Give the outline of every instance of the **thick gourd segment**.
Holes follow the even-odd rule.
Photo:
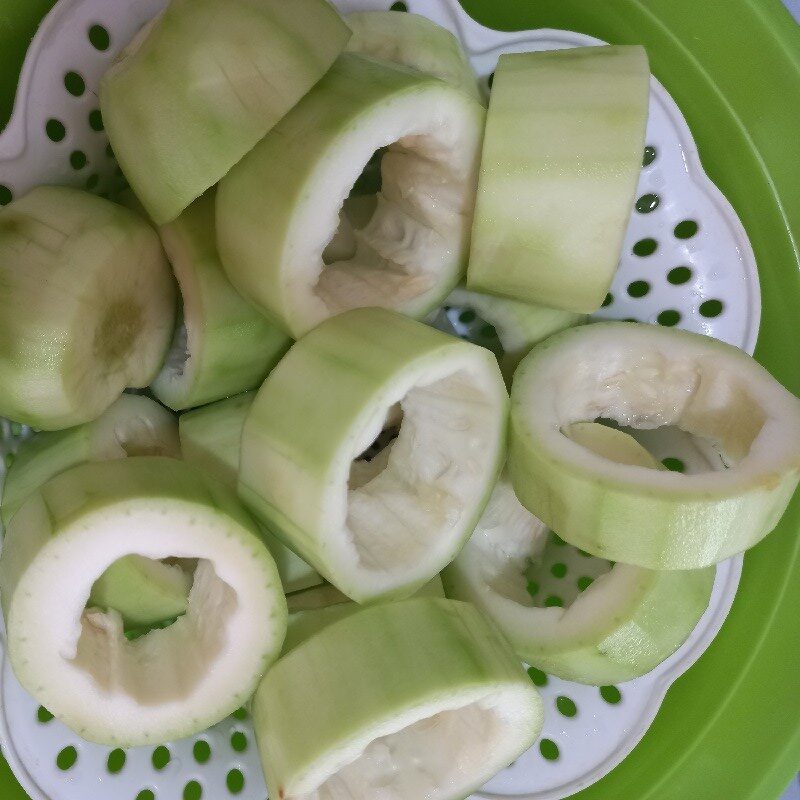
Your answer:
[[[287,602],[289,613],[287,632],[282,653],[287,653],[309,638],[333,623],[357,612],[362,608],[330,584],[324,584],[287,595]],[[437,575],[415,593],[412,597],[445,597],[441,578]]]
[[[489,351],[446,335],[417,322],[382,309],[356,309],[325,321],[293,346],[265,381],[248,415],[242,437],[239,494],[256,515],[348,597],[359,602],[410,596],[454,558],[482,512],[498,473],[504,452],[506,393],[495,358]]]
[[[176,417],[149,397],[124,394],[97,419],[83,425],[57,432],[42,432],[22,443],[6,476],[0,513],[5,526],[26,499],[54,476],[73,466],[90,461],[104,461],[143,455],[163,455],[180,458],[180,450]],[[125,625],[148,625],[169,619],[185,612],[191,581],[180,568],[136,556],[128,556],[112,564],[95,583],[88,603],[120,612]]]
[[[172,409],[180,410],[209,403],[260,386],[265,376],[288,348],[291,341],[284,333],[273,326],[235,291],[225,275],[218,257],[214,229],[214,192],[210,191],[197,200],[176,219],[160,228],[160,237],[178,282],[182,300],[182,316],[174,332],[172,345],[166,361],[151,387],[156,397]]]
[[[174,323],[175,292],[172,276],[155,232],[134,213],[114,203],[77,189],[42,185],[0,210],[0,393],[0,415],[45,430],[59,430],[98,418],[127,388],[147,386],[161,367]]]
[[[238,478],[242,431],[246,417],[255,398],[255,392],[248,392],[241,395],[203,407],[181,415],[179,421],[180,437],[184,460],[235,489]],[[296,592],[321,583],[322,579],[317,572],[271,533],[266,527],[262,526],[261,533],[276,562],[285,593]]]
[[[183,458],[189,463],[201,469],[229,486],[235,487],[238,479],[242,431],[246,417],[256,396],[255,391],[246,393],[181,414],[179,418],[179,432]]]
[[[585,322],[585,315],[471,291],[459,286],[443,301],[446,308],[457,308],[461,314],[473,312],[478,320],[491,326],[497,334],[501,352],[497,353],[503,372],[509,382],[518,363],[536,344],[557,332]]]
[[[265,669],[279,653],[286,627],[286,607],[274,561],[260,538],[257,526],[226,487],[176,459],[146,456],[75,466],[55,477],[34,493],[11,519],[0,558],[0,595],[7,633],[7,653],[18,681],[43,705],[82,738],[113,747],[160,743],[192,735],[223,719],[248,699]],[[156,561],[173,558],[195,566],[186,612],[170,626],[127,641],[119,613],[85,606],[94,582],[112,565],[131,554]]]
[[[467,281],[470,289],[575,312],[591,313],[600,307],[615,273],[632,207],[642,158],[649,99],[649,66],[644,48],[636,46],[606,46],[501,55],[494,75],[483,150]]]
[[[217,193],[217,239],[222,264],[236,289],[296,339],[326,318],[352,308],[373,306],[391,308],[412,316],[422,317],[444,298],[464,274],[485,111],[480,104],[452,86],[421,72],[345,53],[308,95],[221,181]],[[341,209],[364,166],[380,148],[387,148],[381,160],[382,184],[367,222],[337,238]]]
[[[418,800],[425,797],[441,800],[461,800],[524,752],[540,732],[544,714],[541,699],[502,636],[470,605],[442,599],[426,598],[386,604],[360,611],[325,628],[279,660],[262,681],[253,700],[254,723],[270,796],[287,800],[332,800],[380,797],[384,800]],[[314,687],[314,702],[309,704],[308,687]]]
[[[143,28],[103,77],[100,88],[100,107],[112,147],[127,179],[156,224],[169,222],[230,170],[298,101],[322,77],[342,49],[351,33],[336,11],[324,0],[172,0],[164,12]]]
[[[800,478],[800,402],[744,352],[711,338],[673,329],[630,323],[599,323],[559,333],[534,349],[520,364],[513,383],[509,448],[509,472],[520,502],[568,542],[597,556],[653,569],[693,569],[710,565],[753,546],[776,526]],[[641,430],[675,425],[719,453],[724,470],[686,475],[615,463],[590,451],[564,434],[570,425],[601,417]]]
[[[475,74],[458,40],[451,32],[425,17],[417,14],[391,11],[367,11],[348,14],[345,20],[353,33],[346,46],[347,51],[407,66],[439,78],[457,87],[479,102],[483,102]]]
[[[520,504],[507,477],[500,479],[484,514],[466,546],[442,575],[447,595],[474,603],[499,626],[521,658],[532,665],[564,679],[598,685],[627,681],[647,673],[667,658],[687,639],[707,606],[714,580],[715,569],[684,571],[654,571],[618,563],[602,573],[566,607],[537,606],[527,587],[530,580],[538,581],[548,534],[547,527]],[[572,440],[615,463],[636,464],[647,469],[665,469],[629,434],[594,423],[575,423],[564,431]]]
[[[180,449],[176,416],[152,400],[142,395],[124,394],[96,420],[58,432],[41,432],[21,443],[8,470],[3,487],[0,515],[5,526],[27,497],[51,478],[68,468],[89,461],[103,461],[140,455],[162,455],[180,458]]]

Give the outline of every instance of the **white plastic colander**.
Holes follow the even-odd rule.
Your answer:
[[[661,85],[653,78],[644,166],[618,272],[607,301],[597,316],[673,325],[714,336],[753,353],[760,315],[759,283],[752,249],[735,212],[702,170],[693,139],[678,108]],[[60,0],[43,22],[23,64],[13,117],[0,136],[0,204],[42,183],[66,183],[106,194],[120,187],[123,179],[103,131],[96,91],[102,71],[139,28],[166,5],[165,0]],[[0,675],[0,746],[19,780],[33,800],[167,800],[235,797],[264,800],[266,792],[249,718],[243,710],[203,734],[156,748],[111,749],[85,743],[48,714],[20,687],[4,658]],[[602,777],[632,749],[650,725],[670,684],[700,656],[723,623],[738,585],[741,556],[719,565],[710,606],[687,643],[649,675],[619,686],[596,688],[571,683],[530,670],[545,699],[546,721],[541,740],[512,766],[492,780],[477,797],[547,800],[569,796]],[[408,10],[426,15],[456,33],[486,86],[500,53],[599,44],[598,40],[580,34],[551,30],[505,33],[488,30],[467,17],[455,0],[409,0]],[[585,579],[596,576],[607,564],[554,540],[546,550],[540,594],[570,602]],[[652,431],[642,437],[655,455],[688,472],[710,468],[686,438]],[[480,340],[482,321],[462,309],[449,309],[448,319],[459,334]],[[10,454],[26,429],[2,422],[0,456]],[[342,12],[388,7],[389,0],[337,0]]]

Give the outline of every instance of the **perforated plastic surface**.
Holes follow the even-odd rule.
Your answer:
[[[672,324],[716,336],[753,352],[760,312],[758,280],[751,248],[735,213],[702,171],[691,135],[668,93],[653,79],[644,168],[620,266],[608,303],[598,316]],[[96,86],[105,66],[141,26],[165,5],[164,0],[61,0],[44,22],[30,50],[22,73],[14,116],[0,138],[0,204],[43,182],[71,183],[100,192],[112,191],[121,180],[97,111]],[[230,795],[261,800],[266,794],[248,718],[231,718],[201,736],[159,748],[134,748],[123,754],[85,743],[48,715],[20,687],[5,660],[2,671],[0,737],[5,756],[32,797],[56,800],[222,798]],[[490,782],[481,797],[519,797],[549,800],[567,796],[598,779],[626,755],[647,729],[670,683],[700,655],[723,622],[738,583],[741,558],[719,566],[711,605],[689,641],[674,656],[646,677],[615,687],[596,688],[577,685],[530,671],[544,697],[547,713],[543,737],[531,751]],[[489,31],[468,18],[454,0],[411,0],[408,6],[453,30],[462,40],[478,73],[487,81],[501,52],[594,44],[588,36],[556,31],[505,33]],[[568,602],[600,567],[570,547],[553,544],[541,569],[540,596]],[[685,438],[655,432],[647,435],[649,448],[660,458],[680,459],[688,472],[709,467]],[[480,320],[460,321],[460,309],[451,310],[450,319],[458,333],[478,338]],[[344,0],[336,4],[344,11],[388,7],[388,3]],[[3,447],[9,452],[23,431],[3,423]]]

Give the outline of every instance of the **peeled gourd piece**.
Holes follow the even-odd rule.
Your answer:
[[[184,460],[235,489],[238,478],[242,431],[246,417],[255,398],[255,392],[248,392],[241,395],[211,404],[181,415],[179,420],[180,436]],[[318,573],[265,527],[261,525],[261,533],[276,562],[285,593],[296,592],[321,583],[322,579]]]
[[[344,46],[351,33],[334,8],[324,0],[171,0],[165,11],[145,26],[122,52],[102,78],[99,96],[104,125],[121,169],[151,218],[159,225],[175,219],[188,205],[223,177],[324,75]]]
[[[182,303],[181,314],[166,361],[151,386],[154,395],[166,405],[175,410],[190,408],[232,396],[259,386],[269,371],[289,347],[291,339],[272,325],[234,290],[223,271],[217,253],[214,229],[214,192],[208,192],[193,203],[174,221],[160,227],[159,234],[179,285]]]
[[[616,271],[633,204],[642,160],[648,109],[650,75],[646,51],[640,46],[594,46],[569,49],[501,55],[494,74],[483,149],[466,288],[578,313],[591,313],[601,306]]]
[[[617,684],[644,675],[666,659],[687,639],[708,605],[716,571],[711,567],[698,570],[674,571],[651,570],[617,562],[610,567],[603,561],[600,572],[586,561],[582,570],[594,573],[580,593],[563,607],[548,606],[542,591],[544,553],[550,534],[548,528],[521,505],[506,475],[495,488],[485,512],[466,546],[442,575],[448,597],[472,602],[499,626],[523,661],[562,679],[597,685]],[[665,469],[629,434],[594,423],[577,423],[564,430],[571,440],[618,464],[634,464],[651,470]],[[532,580],[535,594],[529,590]]]
[[[11,665],[22,686],[81,738],[111,746],[129,746],[160,743],[194,734],[225,718],[248,699],[266,668],[279,653],[286,628],[286,606],[275,564],[254,523],[227,488],[180,461],[163,457],[146,456],[75,466],[50,480],[29,498],[11,519],[0,558],[0,595],[7,633],[6,646]],[[158,561],[168,558],[196,561],[186,613],[169,626],[128,641],[119,612],[86,606],[94,581],[119,559],[135,555]]]
[[[175,290],[172,275],[156,234],[138,215],[110,201],[77,189],[42,185],[0,210],[0,365],[0,415],[42,430],[59,430],[98,418],[127,388],[147,386],[159,370],[167,350],[175,316]]]
[[[449,84],[421,72],[345,53],[306,97],[221,181],[217,193],[217,240],[222,264],[236,289],[293,338],[298,338],[330,316],[358,307],[385,307],[420,319],[437,306],[464,275],[485,111],[479,103]],[[380,148],[387,148],[380,162],[381,184],[367,223],[344,220],[348,235],[337,237],[341,211],[364,166]]]
[[[351,798],[355,799],[416,800],[425,797],[440,800],[461,800],[524,752],[533,743],[543,724],[542,700],[503,637],[472,605],[441,599],[417,598],[368,608],[332,624],[282,657],[264,678],[254,698],[253,720],[270,796],[290,800]],[[314,702],[309,703],[309,687],[314,687]]]
[[[496,360],[490,352],[387,310],[366,308],[350,311],[327,320],[297,342],[269,375],[247,415],[243,431],[238,491],[245,503],[273,531],[349,598],[361,602],[410,596],[453,559],[473,529],[489,497],[503,460],[506,423],[506,392]]]
[[[800,478],[800,402],[745,352],[712,338],[680,330],[634,323],[610,322],[584,326],[557,334],[538,346],[519,364],[512,388],[508,469],[520,503],[571,544],[600,557],[653,569],[695,569],[711,565],[755,545],[776,526]],[[717,452],[725,469],[689,475],[612,462],[572,440],[564,433],[570,424],[606,418],[623,425],[645,430],[674,425]]]

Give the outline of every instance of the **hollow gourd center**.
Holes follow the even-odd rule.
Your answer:
[[[183,598],[184,612],[165,627],[157,626],[144,633],[139,629],[129,628],[127,637],[123,616],[108,603],[97,602],[98,583],[132,556],[127,556],[113,563],[92,588],[92,596],[80,619],[81,628],[73,664],[90,675],[101,691],[121,693],[142,704],[157,704],[187,697],[213,666],[225,644],[226,630],[237,604],[235,591],[217,576],[212,563],[204,558],[196,562],[188,598]],[[142,610],[142,604],[169,610],[171,603],[182,603],[173,586],[159,584],[152,574],[127,574],[127,584],[105,588],[117,603]],[[155,561],[144,559],[151,567],[187,570],[187,561]],[[143,599],[130,596],[136,591]]]
[[[408,390],[403,398],[384,412],[383,429],[374,444],[350,463],[345,528],[361,566],[375,571],[410,568],[438,545],[461,520],[466,508],[474,503],[475,494],[483,490],[484,472],[479,466],[495,445],[488,432],[493,429],[491,402],[480,382],[467,370],[458,371],[421,381]]]
[[[402,404],[398,402],[389,408],[385,416],[381,431],[370,445],[351,463],[348,484],[349,490],[355,490],[367,484],[386,468],[393,444],[399,434],[403,419]]]
[[[188,597],[196,564],[196,560],[154,559],[134,554],[118,559],[112,563],[94,583],[86,607],[117,611],[121,615],[126,635],[131,638],[131,634],[140,635],[152,628],[165,627],[186,612]]]
[[[100,460],[138,456],[155,456],[162,455],[175,457],[177,444],[173,436],[169,436],[169,423],[164,423],[147,413],[129,413],[125,412],[115,417],[111,416],[96,435],[97,448],[96,459]]]
[[[356,760],[344,766],[312,792],[287,795],[287,800],[347,800],[354,797],[379,797],[383,800],[401,800],[434,796],[440,786],[468,787],[477,765],[500,746],[504,726],[500,711],[488,699],[468,703],[459,708],[445,710],[414,722],[399,731],[373,740]]]
[[[403,137],[375,151],[353,186],[347,190],[339,212],[339,224],[322,251],[322,267],[312,290],[330,313],[338,313],[351,308],[374,306],[401,309],[436,286],[443,242],[437,228],[441,219],[445,225],[453,213],[453,176],[435,136],[422,133]]]
[[[339,212],[339,223],[334,235],[325,247],[322,254],[323,265],[327,268],[335,264],[340,271],[335,276],[337,280],[342,276],[341,270],[356,256],[359,237],[363,229],[367,226],[377,207],[377,194],[369,194],[355,195],[351,194],[344,202]],[[317,287],[323,282],[330,282],[331,278],[325,275],[320,277]]]
[[[700,446],[715,449],[724,465],[733,466],[746,456],[766,421],[766,414],[749,390],[746,381],[722,358],[683,356],[679,349],[675,354],[660,352],[654,348],[647,351],[624,350],[606,351],[602,360],[588,353],[572,359],[569,369],[557,376],[554,386],[560,427],[564,428],[573,422],[604,418],[633,433],[663,428],[677,429],[691,436]]]
[[[378,202],[377,198],[382,186],[381,163],[387,148],[379,148],[372,155],[354,184],[339,211],[339,223],[333,236],[324,249],[322,257],[326,266],[339,261],[345,261],[354,257],[356,253],[356,231],[362,230],[368,223],[373,215]]]
[[[509,591],[501,592],[525,606],[541,608],[567,608],[601,576],[610,572],[614,563],[585,553],[561,540],[553,531],[547,531],[543,542],[535,555],[520,565],[516,585]]]
[[[143,312],[138,304],[127,301],[118,301],[109,305],[95,330],[93,350],[94,358],[111,372],[120,369],[128,358],[141,331],[143,320]]]
[[[630,437],[647,452],[653,461],[652,467],[669,471],[695,475],[725,469],[729,466],[717,443],[705,437],[694,436],[675,425],[662,426],[650,429],[641,429],[619,425],[613,420],[598,417],[594,422],[622,433]],[[637,457],[621,460],[626,463],[644,466]],[[599,454],[609,458],[607,453]],[[612,461],[621,461],[611,457]]]

